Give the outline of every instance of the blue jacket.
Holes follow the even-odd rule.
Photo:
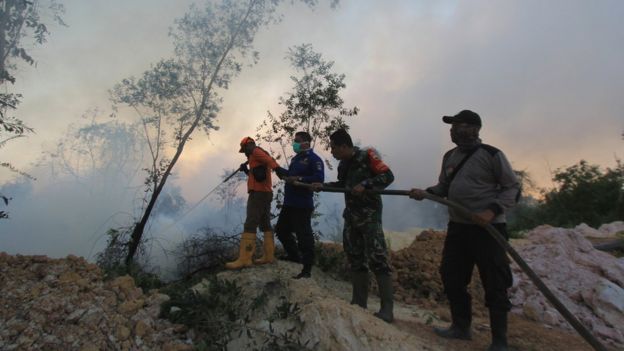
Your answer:
[[[292,159],[288,169],[288,176],[294,176],[301,177],[300,181],[305,183],[324,182],[324,164],[321,158],[314,153],[312,149],[308,149],[297,154]],[[300,208],[314,208],[313,197],[313,191],[286,183],[284,193],[284,206]]]

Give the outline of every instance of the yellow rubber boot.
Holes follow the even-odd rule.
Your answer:
[[[254,263],[259,265],[263,264],[272,263],[275,261],[274,252],[275,252],[275,248],[273,232],[269,231],[265,232],[264,231],[263,253],[262,257],[254,261]]]
[[[253,265],[252,261],[252,257],[255,251],[256,241],[256,237],[255,233],[243,233],[241,239],[240,243],[239,256],[236,261],[226,263],[225,266],[226,269],[238,269],[251,266]]]

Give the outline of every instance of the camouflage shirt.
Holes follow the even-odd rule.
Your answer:
[[[375,149],[371,148],[360,149],[354,146],[354,154],[351,159],[340,161],[338,168],[338,181],[324,184],[328,186],[351,189],[357,185],[361,184],[368,188],[384,189],[393,182],[394,176],[389,167],[383,162]],[[344,214],[351,214],[358,217],[362,216],[365,218],[373,212],[375,212],[381,221],[382,200],[380,194],[369,193],[365,193],[361,195],[355,195],[348,192],[345,195],[345,210]]]

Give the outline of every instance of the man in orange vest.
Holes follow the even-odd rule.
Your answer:
[[[245,136],[240,143],[240,153],[245,153],[248,159],[248,168],[246,163],[241,164],[240,169],[248,175],[247,187],[248,193],[248,198],[246,212],[246,219],[240,245],[238,259],[225,265],[227,269],[238,269],[256,264],[263,264],[275,262],[274,251],[274,239],[270,221],[271,202],[273,197],[272,188],[271,169],[275,171],[280,178],[288,174],[287,170],[279,166],[275,160],[264,150],[256,145],[254,139]],[[262,257],[252,262],[256,241],[256,232],[258,227],[264,232],[263,253]]]

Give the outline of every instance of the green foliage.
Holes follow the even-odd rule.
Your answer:
[[[172,298],[161,306],[161,316],[174,322],[183,324],[195,330],[200,338],[205,342],[201,344],[204,350],[219,350],[224,349],[230,339],[230,332],[240,329],[239,320],[244,317],[244,306],[241,288],[234,282],[218,279],[214,276],[209,279],[208,289],[205,293],[199,294],[189,288],[186,284],[178,286],[174,289],[166,289],[162,291]]]
[[[345,108],[341,93],[346,88],[345,75],[333,72],[334,61],[325,61],[320,53],[315,52],[310,43],[289,48],[287,58],[299,76],[290,76],[294,84],[292,90],[279,100],[280,105],[284,105],[284,111],[278,116],[269,113],[258,129],[257,138],[271,144],[277,144],[285,159],[289,159],[292,153],[289,146],[296,131],[307,131],[312,137],[312,147],[318,139],[327,150],[329,146],[329,135],[337,129],[342,128],[349,129],[344,119],[346,117],[356,116],[359,110],[357,107]]]
[[[282,319],[286,319],[290,316],[294,316],[300,313],[301,310],[297,303],[290,303],[286,297],[282,296],[280,298],[281,302],[276,308],[274,315],[270,317],[270,321]]]
[[[106,246],[104,250],[96,255],[96,264],[106,272],[113,272],[118,271],[123,264],[123,260],[127,254],[130,230],[129,226],[116,229],[112,228],[108,230],[106,234],[108,237]]]
[[[32,42],[27,44],[43,44],[50,33],[46,24],[47,21],[41,18],[42,14],[50,15],[55,22],[64,25],[61,16],[64,11],[63,6],[54,0],[45,1],[35,0],[1,0],[0,5],[0,87],[2,91],[0,95],[0,148],[4,147],[8,141],[23,137],[28,133],[33,133],[33,129],[24,124],[21,120],[9,114],[17,109],[22,97],[21,93],[10,93],[8,85],[17,82],[13,72],[17,69],[16,61],[22,61],[34,66],[35,60],[26,49],[25,39],[31,38]],[[11,162],[1,161],[0,167],[14,173],[35,180],[32,176],[14,167]],[[0,219],[8,217],[8,213],[0,210]],[[7,200],[4,205],[9,205]],[[8,198],[0,194],[6,200]],[[47,8],[42,4],[47,4]]]
[[[20,102],[22,94],[8,93],[7,83],[15,84],[16,80],[13,73],[17,68],[16,61],[22,61],[34,66],[35,60],[25,48],[34,44],[43,44],[50,33],[46,24],[47,20],[41,18],[43,13],[50,16],[54,22],[64,25],[61,16],[64,12],[64,6],[54,0],[45,1],[33,0],[5,0],[0,3],[0,86],[6,91],[0,94],[0,147],[13,138],[22,136],[28,132],[32,132],[32,129],[23,124],[21,120],[7,114],[9,110],[15,110]],[[27,38],[33,39],[29,43]],[[6,134],[12,136],[7,139]]]
[[[12,198],[8,198],[2,195],[0,195],[0,199],[3,201],[5,206],[8,206],[8,204],[11,199]],[[4,211],[0,211],[0,219],[7,218],[8,218],[8,213],[7,213]]]
[[[200,272],[204,272],[215,273],[223,269],[225,263],[233,260],[238,253],[237,249],[239,244],[240,234],[228,234],[216,231],[210,228],[202,228],[195,234],[182,242],[176,247],[175,251],[178,258],[178,271],[182,276],[189,277]]]
[[[281,297],[281,301],[268,316],[269,330],[260,330],[250,325],[251,315],[260,311],[266,306],[268,295],[264,292],[259,293],[251,302],[245,301],[242,289],[233,281],[219,279],[214,275],[209,275],[207,283],[202,284],[208,288],[200,293],[189,288],[197,283],[197,279],[171,285],[160,290],[172,298],[161,306],[161,317],[166,318],[176,323],[182,323],[195,331],[197,336],[196,350],[225,350],[228,343],[234,338],[246,335],[250,341],[249,350],[305,350],[311,348],[306,341],[303,345],[299,342],[301,331],[296,326],[280,334],[273,327],[273,323],[278,320],[295,319],[300,312],[299,305],[289,302],[287,298]],[[254,335],[261,335],[260,345],[255,342]]]
[[[61,16],[64,12],[63,5],[54,0],[47,1],[33,0],[5,0],[1,2],[0,13],[0,82],[8,81],[14,84],[15,78],[10,71],[16,68],[12,60],[17,59],[25,62],[31,65],[35,63],[34,59],[27,51],[24,39],[30,37],[34,43],[40,45],[46,42],[47,37],[50,33],[46,24],[47,20],[42,20],[42,15],[50,16],[52,21],[65,26]]]
[[[540,224],[547,224],[560,227],[573,227],[581,223],[594,227],[617,220],[624,220],[624,164],[618,160],[615,168],[608,168],[603,171],[596,165],[591,165],[582,159],[578,164],[562,169],[557,169],[552,180],[557,184],[555,188],[542,190],[542,199],[538,201],[525,201],[520,203],[513,213],[510,223],[510,230],[514,231],[530,229]]]
[[[318,140],[327,150],[329,146],[329,135],[334,131],[340,128],[349,129],[344,118],[356,116],[360,110],[356,107],[346,109],[341,94],[346,87],[344,74],[338,74],[333,71],[334,62],[324,60],[321,54],[315,51],[310,43],[290,47],[286,57],[298,75],[290,77],[294,84],[292,90],[279,99],[279,104],[284,106],[284,111],[278,116],[274,116],[270,111],[265,119],[257,129],[256,140],[260,140],[268,144],[271,154],[278,160],[283,159],[286,163],[295,155],[290,146],[295,133],[299,131],[307,131],[312,137],[311,147],[313,148]],[[274,200],[278,210],[283,202],[283,188],[277,183],[274,187]],[[319,214],[315,207],[313,226],[317,227]],[[315,231],[315,239],[319,240],[319,234]],[[331,167],[329,161],[325,160],[327,167]],[[318,194],[314,194],[315,200],[318,200]]]
[[[116,229],[109,229],[107,233],[108,237],[106,249],[96,255],[96,264],[101,268],[104,273],[105,279],[113,279],[120,276],[129,275],[133,277],[136,285],[146,292],[152,289],[160,288],[163,284],[157,274],[146,271],[141,265],[135,262],[129,265],[124,264],[124,259],[127,253],[129,228],[120,228]]]

